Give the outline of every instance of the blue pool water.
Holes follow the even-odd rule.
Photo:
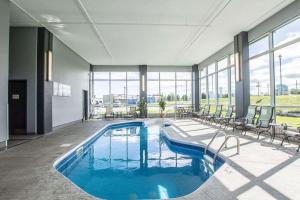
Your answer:
[[[91,140],[84,144],[83,147],[73,152],[56,165],[56,169],[75,184],[88,193],[96,197],[103,199],[119,200],[132,199],[164,199],[184,196],[194,191],[212,175],[213,171],[203,159],[203,148],[178,143],[167,139],[161,131],[159,126],[154,125],[146,127],[140,122],[131,123],[116,125],[106,128]],[[222,165],[222,159],[218,158],[215,168],[216,169]]]

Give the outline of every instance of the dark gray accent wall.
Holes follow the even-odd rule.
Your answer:
[[[12,27],[10,30],[10,36],[9,69],[9,80],[27,80],[27,133],[37,133],[37,126],[36,122],[37,116],[37,95],[36,97],[37,91],[37,28],[31,27]]]
[[[147,102],[147,65],[141,65],[139,66],[140,78],[140,101],[142,100],[146,100]],[[143,82],[142,84],[143,80],[142,77],[144,77],[144,83]],[[143,89],[143,84],[144,84],[144,92]],[[145,117],[147,117],[147,112],[146,115]]]
[[[0,0],[0,93],[1,91],[0,100],[0,146],[2,146],[4,141],[6,141],[8,136],[8,122],[7,115],[8,109],[7,111],[8,105],[8,85],[9,63],[9,1],[7,0]]]
[[[89,90],[89,78],[90,64],[56,38],[54,36],[53,41],[53,81],[69,85],[71,86],[71,97],[66,97],[52,96],[52,115],[53,127],[59,126],[83,119],[83,90]]]
[[[193,65],[192,68],[192,76],[193,80],[191,81],[193,81],[192,88],[193,92],[192,90],[193,98],[193,106],[195,111],[198,112],[199,110],[200,97],[199,94],[199,74],[198,65]]]
[[[247,112],[247,107],[249,106],[250,102],[250,88],[249,67],[249,52],[248,33],[246,32],[241,32],[241,33],[235,36],[234,39],[234,53],[239,55],[239,59],[235,60],[236,66],[236,68],[239,66],[240,78],[241,76],[240,80],[236,80],[236,85],[235,89],[236,97],[235,95],[236,101],[236,117],[240,118],[241,117],[245,116]],[[237,74],[237,70],[236,70],[236,74]]]
[[[52,86],[52,82],[47,80],[48,68],[48,53],[52,48],[52,39],[53,39],[52,35],[49,31],[44,28],[38,28],[37,51],[37,133],[41,134],[48,133],[52,131],[52,90],[53,92]]]

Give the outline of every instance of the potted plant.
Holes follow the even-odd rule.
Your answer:
[[[165,116],[166,100],[165,102],[162,98],[159,102],[160,112],[160,117],[163,119]]]
[[[140,118],[145,118],[147,115],[147,101],[145,99],[141,99],[139,103],[138,104],[138,109],[140,116]]]

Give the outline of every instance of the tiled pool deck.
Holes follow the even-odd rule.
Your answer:
[[[257,141],[255,135],[249,133],[249,136],[240,136],[241,148],[240,154],[236,155],[235,140],[230,140],[228,144],[228,148],[221,153],[228,161],[206,182],[197,190],[193,193],[181,199],[204,199],[208,200],[219,199],[300,199],[300,153],[296,153],[296,145],[286,145],[282,148],[279,141],[270,142],[269,138],[262,137]],[[0,152],[0,199],[10,200],[15,199],[46,200],[63,199],[93,199],[55,171],[52,164],[55,160],[101,128],[110,121],[90,121],[83,124],[79,124],[55,131],[54,133],[12,148],[7,151]],[[211,126],[205,125],[193,120],[188,119],[172,121],[177,130],[167,132],[172,138],[189,142],[207,144],[217,129]],[[223,139],[219,136],[212,147],[213,149],[217,149]],[[232,133],[229,129],[228,133]]]

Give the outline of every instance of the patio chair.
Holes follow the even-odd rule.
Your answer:
[[[227,109],[227,111],[224,117],[221,114],[220,117],[215,118],[215,123],[219,123],[221,128],[223,124],[224,125],[226,126],[224,128],[228,127],[229,124],[232,119],[235,119],[231,116],[233,116],[234,108],[234,106],[233,105],[229,105]]]
[[[260,115],[259,119],[258,119],[256,124],[255,131],[258,136],[257,139],[259,139],[260,135],[263,133],[268,133],[272,139],[272,137],[273,137],[271,132],[270,129],[271,128],[270,124],[273,120],[274,107],[270,106],[262,106],[261,108]]]
[[[224,105],[217,105],[216,108],[215,112],[212,114],[206,115],[208,116],[204,116],[204,119],[210,122],[215,119],[220,117],[222,113],[222,106]]]
[[[124,115],[124,118],[130,119],[131,118],[136,118],[137,116],[137,111],[135,106],[130,106],[129,108],[129,112],[128,113]]]
[[[187,118],[188,116],[188,109],[187,109],[183,107],[182,106],[181,111],[180,115],[181,113],[181,118]]]
[[[183,108],[181,107],[177,107],[175,111],[175,118],[177,115],[180,119],[182,116]]]
[[[299,133],[295,132],[296,131],[291,131],[287,130],[287,125],[286,125],[283,131],[283,136],[284,136],[282,140],[281,145],[282,146],[284,142],[285,141],[289,142],[289,139],[292,138],[293,138],[299,141],[300,142],[300,127],[297,127],[297,129]],[[300,144],[298,146],[297,152],[299,152],[300,148]]]
[[[205,105],[205,106],[203,110],[201,114],[200,112],[197,116],[197,118],[202,119],[206,116],[208,116],[210,112],[210,105],[209,104]]]
[[[105,117],[104,115],[105,119],[114,119],[114,113],[111,105],[109,105],[107,106],[106,107]]]
[[[243,129],[245,125],[245,124],[254,123],[255,118],[257,109],[257,106],[251,105],[249,107],[248,105],[248,110],[246,116],[242,118],[238,118],[231,122],[233,123],[229,124],[232,126],[233,130],[233,133],[237,128],[241,127],[243,131]],[[242,130],[241,134],[243,132]]]
[[[193,115],[194,109],[191,105],[189,108],[188,106],[187,113],[188,117],[192,117]]]

